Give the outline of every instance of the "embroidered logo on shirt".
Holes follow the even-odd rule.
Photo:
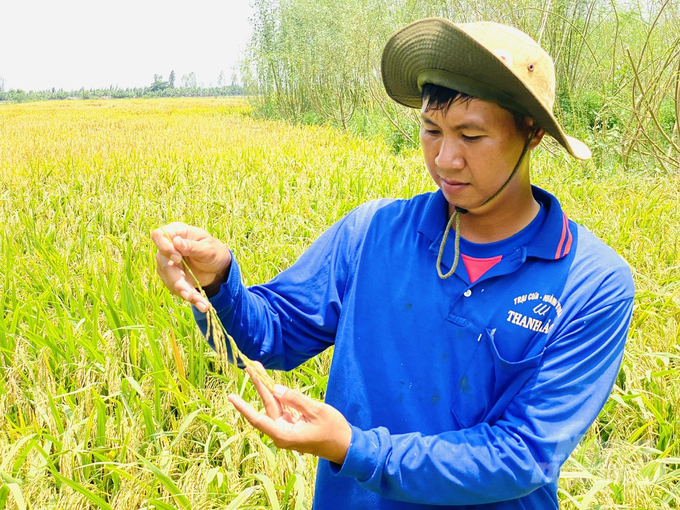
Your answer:
[[[532,293],[524,294],[514,298],[514,305],[523,308],[527,308],[526,304],[530,305],[534,302],[538,302],[530,309],[533,317],[526,312],[522,313],[512,310],[508,311],[507,321],[523,328],[537,332],[546,334],[550,332],[554,326],[554,321],[550,318],[544,319],[554,309],[558,318],[562,312],[561,303],[552,295],[548,294],[542,295],[536,291]]]
[[[533,308],[533,312],[539,315],[540,316],[544,316],[551,308],[551,306],[546,304],[542,304],[538,305]]]

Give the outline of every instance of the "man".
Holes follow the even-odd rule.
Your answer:
[[[291,389],[276,387],[273,393],[256,383],[267,411],[262,416],[236,395],[229,399],[252,424],[273,438],[275,445],[320,456],[314,506],[318,509],[408,509],[423,508],[556,509],[559,469],[604,405],[618,372],[632,311],[634,291],[630,270],[620,258],[585,229],[567,219],[555,197],[530,185],[530,153],[548,132],[575,158],[587,159],[591,152],[582,142],[565,135],[552,113],[555,86],[552,60],[531,38],[512,28],[492,23],[454,24],[442,19],[425,19],[405,27],[390,39],[383,53],[383,79],[388,94],[400,103],[421,109],[421,139],[425,165],[440,190],[405,200],[378,200],[360,206],[325,232],[291,267],[266,284],[247,289],[241,284],[239,268],[226,247],[203,231],[179,223],[166,226],[174,242],[154,231],[160,275],[168,287],[203,311],[209,306],[180,269],[180,256],[190,264],[225,325],[246,355],[270,368],[290,369],[335,344],[325,403],[316,402]],[[196,319],[205,331],[205,317],[197,310]],[[299,410],[301,418],[291,416],[290,407]]]

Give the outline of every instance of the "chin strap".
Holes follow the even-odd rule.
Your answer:
[[[441,242],[436,265],[437,273],[441,279],[446,279],[453,275],[458,265],[460,256],[460,215],[468,213],[467,209],[455,206],[454,211],[448,222]],[[448,237],[449,232],[455,220],[455,238],[454,242],[455,250],[454,260],[450,271],[443,275],[441,269],[441,262]],[[503,185],[490,197],[482,203],[480,207],[486,204],[499,195],[514,177],[528,151],[531,142],[540,128],[536,125],[526,143],[517,163],[510,175]]]
[[[455,206],[455,210],[449,219],[441,242],[436,265],[437,273],[441,279],[446,279],[453,275],[457,267],[459,261],[460,225],[460,215],[467,213],[467,210]],[[449,233],[451,226],[455,220],[455,239],[454,243],[455,247],[455,256],[453,264],[449,272],[445,274],[442,273],[441,268],[441,262],[443,255],[444,249]]]

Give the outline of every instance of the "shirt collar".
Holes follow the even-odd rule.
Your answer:
[[[426,236],[430,241],[434,241],[440,234],[446,226],[448,219],[448,204],[441,190],[437,190],[435,193],[431,193],[425,206],[424,213],[421,218],[418,228],[418,232]]]
[[[552,260],[560,259],[564,257],[569,253],[572,246],[573,236],[567,215],[562,210],[558,200],[551,194],[533,185],[532,189],[534,197],[537,201],[541,202],[546,209],[547,216],[541,229],[531,242],[527,245],[527,256],[530,256]]]
[[[552,194],[532,185],[532,191],[535,199],[543,204],[546,211],[546,218],[541,228],[537,234],[526,247],[526,255],[551,260],[555,260],[565,257],[570,251],[572,245],[573,237],[567,216],[562,210],[558,201]],[[447,223],[448,204],[440,189],[431,194],[425,208],[418,227],[418,232],[424,235],[432,242],[440,236]]]

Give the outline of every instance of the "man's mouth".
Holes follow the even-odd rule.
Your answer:
[[[456,180],[450,179],[442,179],[441,182],[442,188],[447,191],[453,192],[457,192],[462,190],[469,185],[468,183]]]

